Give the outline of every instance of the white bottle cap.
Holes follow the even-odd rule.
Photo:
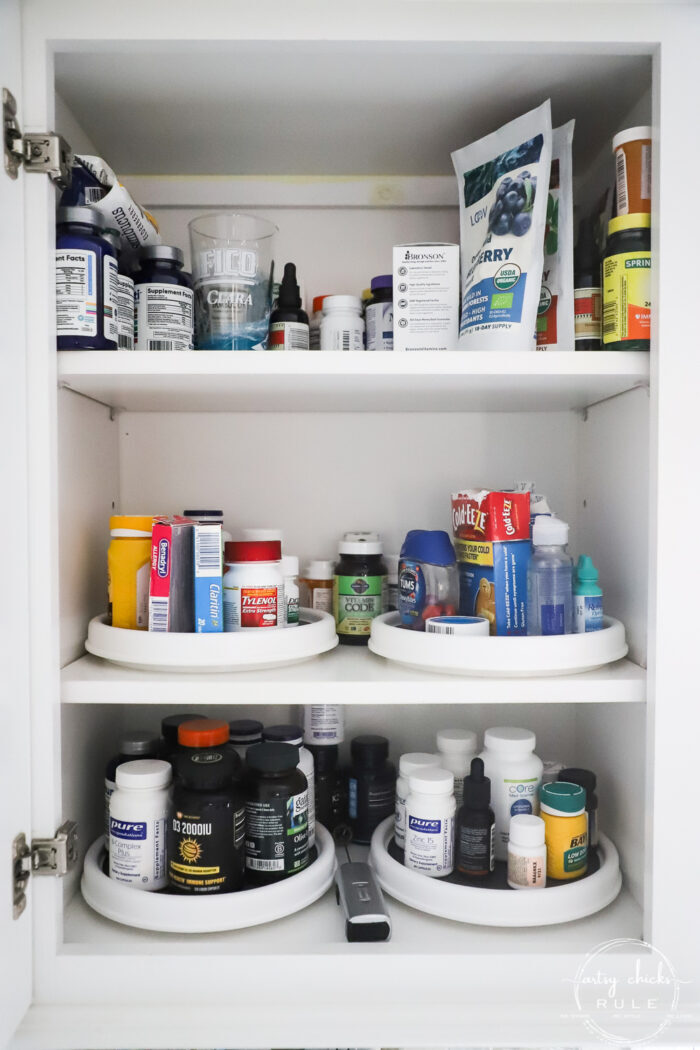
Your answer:
[[[428,753],[408,753],[400,756],[399,767],[399,772],[401,776],[407,778],[413,773],[423,768],[436,767],[440,766],[440,760],[439,756]]]
[[[245,528],[240,531],[240,538],[244,541],[260,541],[264,542],[273,541],[278,541],[282,544],[283,536],[283,532],[279,529],[255,528]]]
[[[652,136],[652,130],[650,126],[636,126],[638,127],[629,128],[617,133],[612,140],[612,151],[614,152],[619,146],[631,141],[646,140],[651,140]]]
[[[509,828],[509,842],[521,847],[542,847],[545,842],[545,823],[543,819],[531,814],[518,814],[511,817]]]
[[[439,751],[451,754],[467,754],[476,752],[477,744],[477,737],[475,732],[470,730],[454,729],[448,729],[437,732],[437,746]]]
[[[533,526],[533,532],[532,541],[534,546],[549,545],[565,545],[568,541],[569,525],[556,517],[543,515],[538,515],[535,519]]]
[[[378,533],[366,531],[351,531],[345,533],[339,544],[339,553],[375,555],[382,553],[382,544]]]
[[[296,577],[299,572],[299,560],[297,556],[289,555],[284,555],[281,559],[281,564],[283,575],[286,577]]]
[[[321,580],[332,579],[334,576],[334,562],[331,560],[312,560],[307,565],[304,574],[305,578],[313,580]]]
[[[434,766],[421,768],[409,776],[409,788],[411,793],[440,795],[452,793],[454,788],[454,773]]]
[[[144,789],[165,787],[170,784],[172,777],[172,769],[169,762],[155,759],[138,759],[124,763],[117,767],[115,781],[118,788],[137,789]]]
[[[323,316],[335,311],[351,311],[361,313],[361,301],[359,297],[348,295],[330,295],[325,297],[322,308]]]
[[[484,747],[490,749],[497,750],[514,755],[524,755],[534,750],[536,743],[535,733],[529,730],[511,727],[494,727],[486,730],[484,734]]]

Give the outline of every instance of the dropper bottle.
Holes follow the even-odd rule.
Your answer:
[[[484,775],[484,764],[482,758],[476,757],[471,760],[470,774],[464,778],[464,788],[463,803],[457,814],[456,822],[455,867],[461,874],[476,878],[483,878],[490,875],[495,866],[494,839],[495,817],[490,805],[491,783],[489,778]]]
[[[279,288],[279,294],[276,308],[272,312],[270,317],[269,334],[267,349],[272,351],[295,350],[309,350],[309,319],[303,308],[296,276],[296,268],[294,263],[285,263],[283,278]]]

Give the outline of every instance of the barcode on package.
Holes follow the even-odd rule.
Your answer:
[[[168,632],[168,610],[169,598],[157,599],[151,597],[149,601],[149,631],[154,632]]]
[[[254,870],[266,872],[279,871],[284,870],[284,859],[274,860],[265,860],[253,858],[247,858],[247,867]]]
[[[617,304],[613,302],[604,305],[603,312],[603,335],[614,335],[617,331],[618,324],[617,309]]]
[[[309,344],[308,329],[304,326],[300,326],[298,330],[296,326],[290,326],[289,339],[289,350],[309,350]]]
[[[88,205],[92,205],[97,203],[102,200],[106,192],[105,188],[98,186],[95,187],[89,186],[84,187],[85,199],[85,203]]]
[[[122,334],[118,334],[118,348],[121,350],[133,350],[133,339],[130,335]]]
[[[350,351],[350,332],[345,330],[342,334],[342,351]]]
[[[221,532],[219,528],[209,531],[198,527],[195,531],[195,574],[200,577],[220,575],[222,566],[221,545]]]
[[[173,351],[174,347],[174,342],[171,340],[147,340],[147,349],[150,351]]]
[[[616,176],[617,198],[617,206],[618,214],[627,214],[629,208],[627,190],[626,158],[623,149],[619,148],[616,152]]]

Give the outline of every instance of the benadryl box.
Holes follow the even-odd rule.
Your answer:
[[[459,245],[447,243],[419,243],[398,245],[393,247],[394,351],[440,350],[457,350],[460,304],[459,269]]]

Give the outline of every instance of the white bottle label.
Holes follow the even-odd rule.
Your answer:
[[[123,820],[110,816],[110,877],[118,881],[136,885],[141,889],[150,890],[159,889],[167,884],[166,855],[166,817],[139,822]]]
[[[365,315],[366,331],[366,351],[393,351],[393,301],[373,303],[367,306]]]
[[[267,349],[271,351],[292,351],[297,350],[306,351],[310,350],[309,333],[309,326],[303,323],[293,322],[275,322],[270,324]]]
[[[443,876],[451,873],[453,869],[453,827],[454,821],[452,817],[432,818],[419,817],[408,812],[406,820],[405,866],[431,876]]]
[[[312,608],[316,610],[332,613],[332,604],[333,592],[332,588],[321,587],[317,587],[313,589],[312,604]]]
[[[349,328],[341,327],[333,328],[329,325],[324,325],[321,330],[321,350],[326,351],[364,351],[364,327],[359,319],[358,327]]]
[[[342,705],[305,705],[304,710],[304,716],[303,721],[305,742],[318,745],[329,745],[342,743],[344,739],[344,710]]]
[[[533,888],[544,887],[546,883],[546,858],[544,854],[535,854],[531,856],[520,855],[509,851],[507,862],[507,881],[512,886]]]
[[[406,797],[399,794],[397,789],[395,812],[395,823],[394,838],[397,846],[404,849],[405,843],[406,819]]]
[[[261,583],[257,586],[244,584],[232,587],[224,587],[223,600],[224,632],[286,626],[286,603],[284,586]]]
[[[193,349],[193,293],[191,289],[176,284],[139,284],[135,288],[135,349],[141,351],[184,351]]]
[[[97,290],[98,278],[95,252],[78,250],[57,250],[55,254],[56,268],[56,323],[58,336],[82,336],[93,337],[97,336]]]
[[[123,275],[118,275],[117,294],[117,320],[118,332],[117,337],[118,349],[130,351],[134,349],[134,283],[131,278]]]
[[[105,338],[117,342],[118,336],[118,323],[117,319],[118,307],[118,271],[117,262],[114,257],[106,255],[103,258],[103,298],[104,332]]]

